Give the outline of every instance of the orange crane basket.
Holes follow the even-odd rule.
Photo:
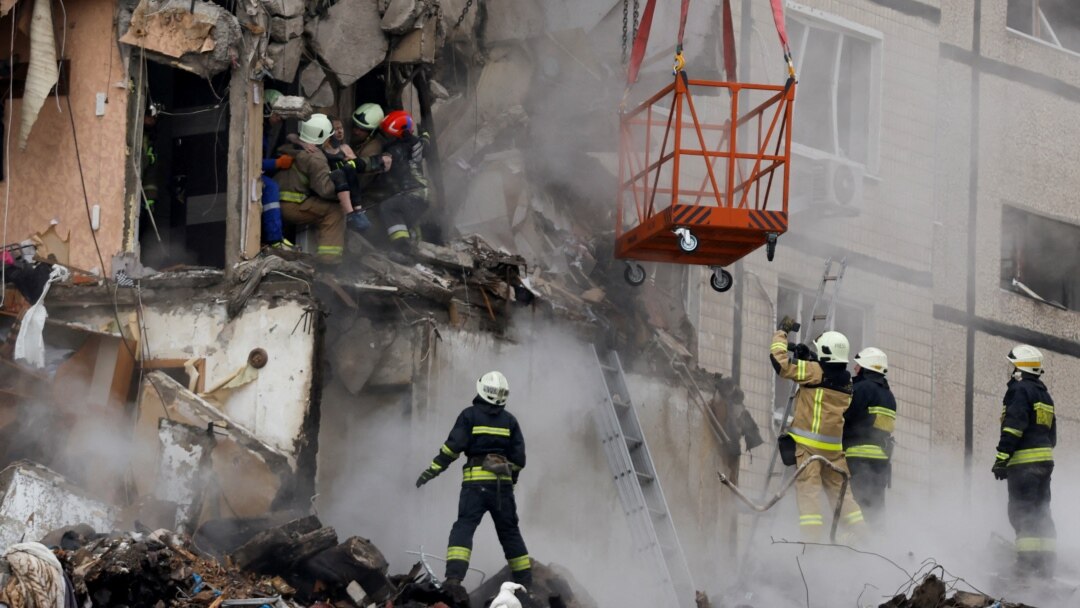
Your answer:
[[[718,292],[731,287],[731,275],[721,268],[766,245],[768,259],[772,261],[778,236],[788,229],[787,205],[790,171],[791,125],[795,85],[794,78],[782,86],[691,79],[679,69],[673,82],[639,105],[620,114],[620,154],[615,256],[630,261],[651,261],[714,266],[712,284]],[[625,278],[634,285],[644,281],[644,269],[629,261]]]

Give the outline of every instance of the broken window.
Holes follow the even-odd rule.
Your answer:
[[[144,69],[149,103],[144,116],[144,135],[139,168],[141,174],[143,199],[139,225],[142,264],[159,270],[184,265],[223,268],[225,262],[226,206],[229,110],[227,103],[228,72],[208,80],[182,70],[147,62]]]
[[[1080,226],[1052,219],[1013,207],[1003,207],[1002,223],[1001,287],[1059,307],[1072,310],[1080,310]]]
[[[876,169],[879,126],[881,51],[881,37],[878,33],[838,19],[829,19],[789,9],[787,20],[799,81],[795,111],[793,136],[795,143],[867,166],[872,171]]]
[[[1008,0],[1008,8],[1006,24],[1010,30],[1026,35],[1053,46],[1075,52],[1080,52],[1080,4],[1074,0]]]
[[[788,316],[805,325],[811,323],[816,292],[806,291],[792,285],[781,283],[778,290],[776,313],[778,319]],[[851,351],[849,359],[861,349],[869,345],[864,342],[867,311],[861,307],[843,302],[838,302],[834,311],[835,329],[848,337]],[[776,388],[774,395],[774,422],[781,419],[786,408],[791,388],[791,382],[775,376]],[[813,326],[818,329],[814,335],[806,335],[806,344],[812,348],[812,342],[822,330],[825,321],[820,321]],[[817,315],[824,315],[827,311],[827,296],[824,296],[818,306]]]

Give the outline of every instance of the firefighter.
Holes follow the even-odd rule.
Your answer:
[[[392,247],[396,253],[408,253],[412,248],[414,240],[419,240],[418,220],[428,208],[429,185],[422,166],[424,154],[429,141],[427,133],[414,134],[414,120],[407,112],[399,110],[388,114],[380,125],[380,130],[387,140],[383,152],[392,156],[391,168],[375,180],[388,195],[379,205],[380,214]]]
[[[261,200],[262,204],[262,239],[269,247],[291,250],[295,247],[283,235],[279,185],[272,178],[276,171],[285,170],[291,167],[292,157],[286,154],[276,156],[272,154],[276,140],[284,120],[281,115],[274,112],[273,105],[283,94],[273,89],[266,89],[264,93],[263,153],[261,182],[263,187]]]
[[[281,211],[284,220],[297,225],[318,225],[317,259],[322,263],[331,264],[340,263],[344,250],[345,218],[337,199],[338,192],[347,191],[347,185],[335,185],[325,154],[320,151],[313,152],[302,145],[288,144],[281,148],[282,153],[292,156],[293,161],[289,169],[278,172],[274,178],[280,187]],[[313,114],[308,120],[299,124],[299,139],[302,144],[320,146],[330,137],[333,129],[329,119],[323,114]]]
[[[851,404],[844,416],[843,444],[846,459],[852,475],[851,486],[854,497],[863,510],[870,524],[880,527],[884,525],[885,490],[891,479],[891,458],[896,417],[896,402],[887,380],[888,363],[886,354],[878,348],[870,347],[862,350],[853,358],[856,365]]]
[[[843,451],[842,438],[845,411],[850,403],[852,388],[851,377],[847,370],[849,343],[844,335],[835,331],[824,332],[813,342],[816,359],[803,344],[796,348],[797,358],[788,357],[788,333],[798,329],[798,324],[788,316],[779,323],[770,348],[772,365],[779,376],[800,384],[795,400],[794,419],[787,434],[780,438],[782,453],[793,447],[795,464],[802,466],[811,456],[820,455],[846,474],[848,470]],[[812,542],[820,540],[826,513],[833,513],[843,484],[843,475],[815,461],[805,468],[796,480],[801,532],[805,540]],[[844,535],[856,539],[865,525],[860,508],[849,492],[844,492],[840,521],[848,528]],[[829,507],[823,508],[820,495],[823,489],[829,500]]]
[[[1043,354],[1031,345],[1017,345],[1006,356],[1011,365],[1011,376],[1003,402],[1000,437],[992,472],[997,480],[1008,480],[1008,517],[1016,534],[1017,574],[1049,578],[1053,576],[1056,551],[1055,542],[1055,528],[1050,509],[1053,448],[1056,444],[1056,424],[1053,400],[1041,378],[1043,371]]]
[[[446,580],[447,585],[460,585],[466,574],[470,560],[473,535],[485,513],[490,513],[514,581],[529,588],[532,582],[531,562],[519,528],[513,488],[526,462],[524,438],[516,418],[505,409],[509,391],[507,379],[497,370],[483,375],[476,383],[477,394],[469,407],[460,413],[446,441],[428,468],[424,470],[415,483],[418,488],[440,474],[463,453],[466,457],[458,507],[458,516],[450,533],[447,553]]]

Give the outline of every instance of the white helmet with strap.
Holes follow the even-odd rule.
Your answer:
[[[509,386],[506,378],[500,371],[490,371],[478,379],[476,386],[477,393],[484,401],[500,407],[505,405],[507,401],[509,393]]]
[[[826,331],[813,341],[813,344],[817,353],[819,362],[824,363],[847,363],[850,348],[848,340],[842,333],[835,331]]]
[[[864,369],[882,374],[886,374],[888,370],[888,366],[887,355],[880,349],[873,347],[868,347],[859,352],[854,358],[854,362]]]
[[[1036,375],[1041,375],[1044,373],[1043,366],[1043,354],[1037,348],[1025,344],[1021,344],[1016,346],[1008,353],[1007,358],[1014,367],[1019,371]]]
[[[302,142],[315,145],[322,145],[333,133],[333,126],[327,115],[318,113],[313,115],[306,121],[300,123],[299,130],[299,138]]]

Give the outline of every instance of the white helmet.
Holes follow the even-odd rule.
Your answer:
[[[859,352],[853,359],[856,364],[865,369],[879,373],[886,374],[888,370],[888,364],[887,355],[880,349],[873,347],[868,347]]]
[[[300,141],[310,144],[319,145],[323,144],[333,133],[333,126],[327,115],[318,113],[313,115],[307,120],[300,123],[299,130],[299,137]]]
[[[490,371],[482,376],[477,382],[476,387],[478,395],[487,402],[497,406],[504,406],[508,398],[509,392],[509,386],[506,378],[500,371]]]
[[[849,348],[848,338],[839,332],[833,331],[826,331],[813,341],[814,346],[818,356],[818,360],[823,363],[848,363]]]
[[[372,103],[365,103],[356,108],[352,115],[352,121],[355,127],[368,131],[376,131],[385,117],[383,109],[378,104]]]
[[[1017,370],[1038,375],[1042,375],[1044,371],[1042,366],[1043,362],[1043,355],[1037,348],[1024,344],[1015,346],[1008,354],[1007,358],[1010,362]]]

